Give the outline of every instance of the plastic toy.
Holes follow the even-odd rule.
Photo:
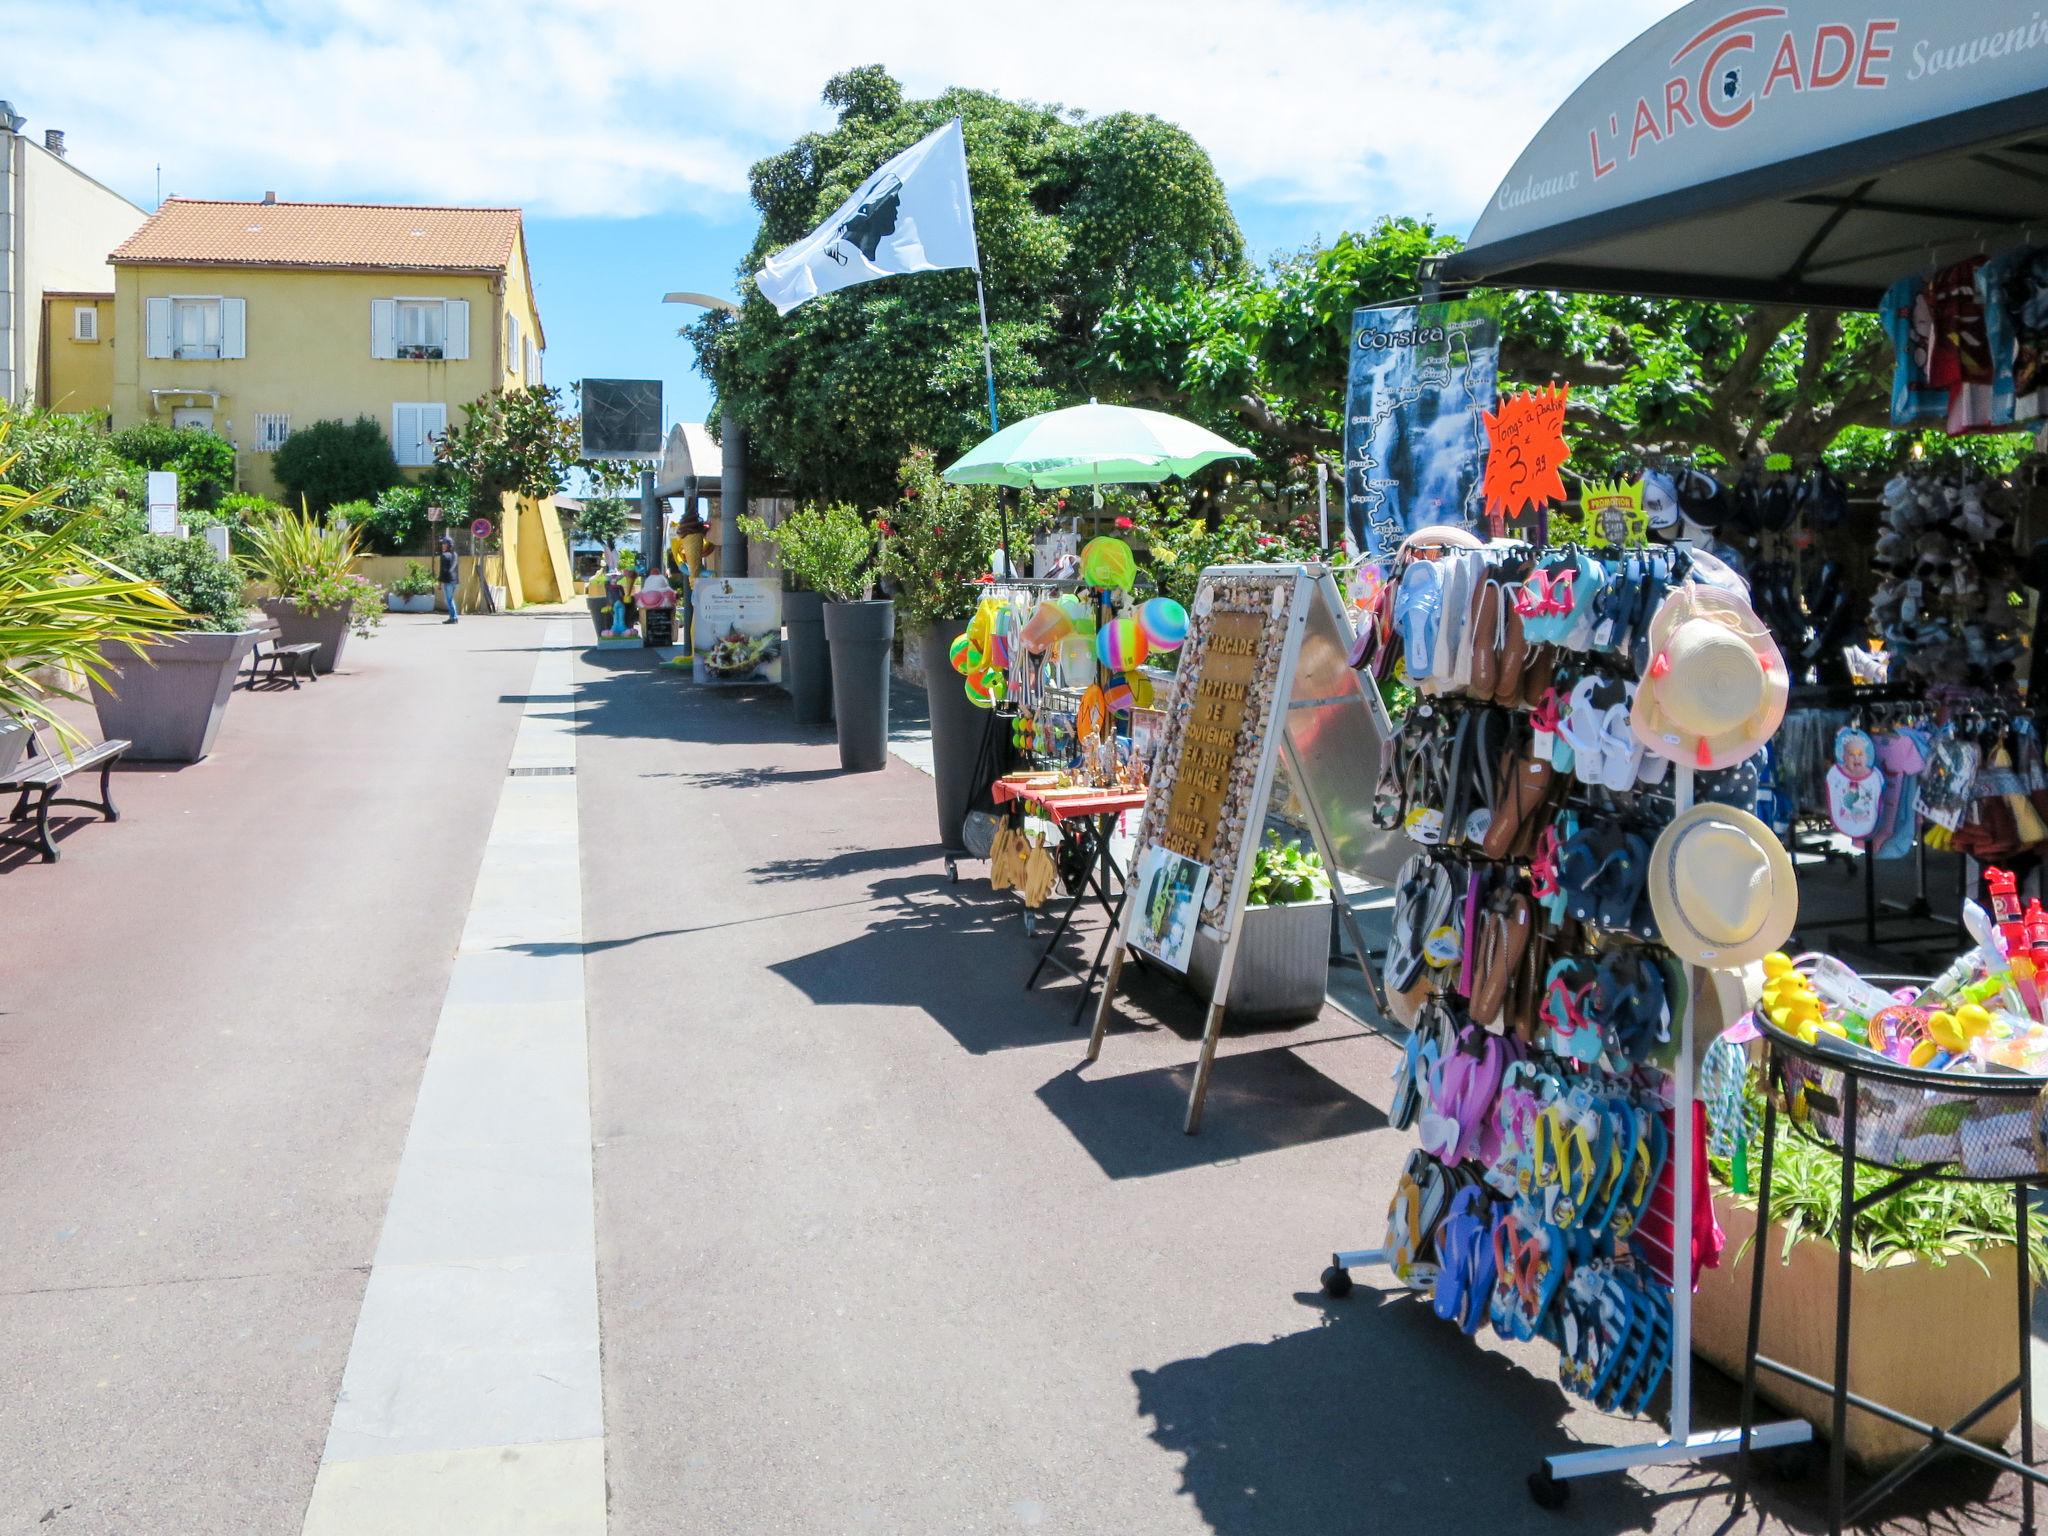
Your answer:
[[[1090,586],[1107,590],[1128,591],[1134,582],[1136,573],[1135,557],[1126,541],[1110,536],[1100,536],[1090,540],[1081,553],[1081,573],[1083,581]]]
[[[1150,649],[1161,652],[1171,652],[1184,643],[1188,628],[1188,616],[1184,607],[1173,598],[1155,597],[1140,606],[1137,613],[1137,621],[1144,633]]]

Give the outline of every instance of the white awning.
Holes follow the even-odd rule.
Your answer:
[[[678,422],[671,427],[657,474],[655,492],[659,497],[680,497],[688,493],[688,481],[694,476],[696,494],[713,496],[719,492],[722,472],[722,455],[720,445],[712,439],[705,424],[697,422]]]

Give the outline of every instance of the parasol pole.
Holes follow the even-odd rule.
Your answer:
[[[990,432],[992,436],[1000,430],[996,388],[993,372],[992,347],[987,315],[984,289],[977,250],[977,264],[975,268],[977,305],[981,334]],[[1012,580],[1016,574],[1010,551],[1011,545],[1008,501],[999,488],[998,494],[1003,577]]]

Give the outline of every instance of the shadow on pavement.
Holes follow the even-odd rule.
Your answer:
[[[835,879],[920,865],[936,860],[943,853],[937,844],[913,847],[881,848],[840,848],[829,854],[779,859],[750,868],[749,872],[760,883]],[[922,888],[928,888],[932,878],[928,876],[916,883]],[[879,900],[888,894],[878,885],[874,890]]]
[[[1037,1090],[1040,1098],[1111,1179],[1148,1177],[1376,1130],[1388,1124],[1380,1111],[1284,1047],[1219,1057],[1212,1075],[1200,1134],[1183,1135],[1182,1126],[1195,1069],[1195,1062],[1116,1075],[1084,1077],[1079,1066],[1061,1074]]]
[[[721,790],[745,790],[820,781],[843,777],[843,769],[785,770],[774,764],[724,770],[649,772],[639,776],[646,779],[672,779],[683,781],[688,787]]]

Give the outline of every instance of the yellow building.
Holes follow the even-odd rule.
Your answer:
[[[62,412],[110,411],[113,388],[113,316],[115,297],[112,292],[79,292],[45,291],[42,297],[39,357],[35,396],[36,402]]]
[[[400,466],[415,477],[433,463],[435,441],[469,402],[494,389],[540,384],[545,340],[532,290],[519,209],[277,202],[268,196],[261,203],[171,199],[109,257],[115,270],[112,412],[116,429],[149,420],[209,427],[234,441],[243,488],[278,494],[270,457],[294,430],[317,421],[371,416],[384,426]],[[567,590],[567,558],[552,508],[505,508],[507,582],[517,600],[549,600]]]

